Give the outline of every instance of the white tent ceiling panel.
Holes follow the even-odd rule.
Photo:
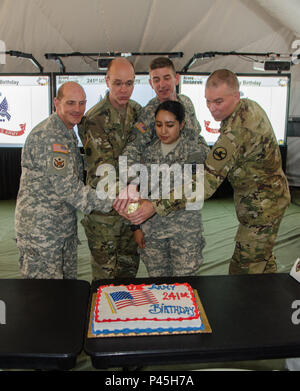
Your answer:
[[[258,4],[262,7],[271,15],[293,32],[297,37],[300,37],[300,22],[299,24],[300,16],[300,4],[299,0],[284,0],[286,1],[278,0],[256,0]]]
[[[293,52],[292,44],[300,35],[300,0],[186,0],[182,2],[170,0],[89,0],[85,2],[81,0],[0,0],[0,38],[5,44],[7,51],[13,50],[32,54],[43,67],[45,72],[59,72],[59,66],[55,61],[45,59],[45,53],[62,53],[81,52],[88,53],[111,52],[184,52],[184,57],[174,59],[176,69],[181,71],[194,54],[210,51],[227,52],[231,51],[242,52],[272,52],[289,54]],[[253,61],[249,59],[242,59],[236,56],[217,56],[210,59],[196,61],[189,71],[210,72],[221,67],[226,67],[236,72],[244,73],[253,72]],[[97,72],[97,64],[95,60],[87,57],[71,57],[62,59],[67,72]],[[28,59],[6,56],[6,64],[0,64],[0,72],[37,72],[38,70]],[[292,99],[299,95],[294,86],[299,87],[300,78],[299,65],[295,65],[292,69]],[[132,59],[137,71],[146,71],[150,58],[146,56],[137,56]],[[290,103],[292,115],[300,114],[300,100]]]

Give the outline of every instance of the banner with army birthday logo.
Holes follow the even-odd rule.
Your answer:
[[[8,76],[0,75],[0,146],[5,146],[22,147],[30,131],[39,123],[50,115],[50,76],[38,75],[34,76],[30,75],[26,76]]]

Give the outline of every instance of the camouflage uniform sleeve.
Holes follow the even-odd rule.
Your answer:
[[[208,156],[205,162],[204,195],[205,199],[210,198],[225,179],[233,166],[235,162],[236,158],[238,154],[239,146],[231,140],[231,133],[220,135],[218,140],[213,147]]]
[[[123,155],[127,144],[133,139],[132,128],[137,121],[138,115],[141,109],[140,105],[134,101],[130,101],[127,108],[126,115],[120,111],[114,109],[111,105],[108,100],[101,101],[91,114],[88,114],[81,122],[79,126],[80,134],[85,152],[85,159],[87,174],[87,182],[91,187],[96,188],[99,181],[100,177],[96,175],[98,167],[106,165],[114,167],[117,181],[119,178],[119,157]]]
[[[78,135],[83,145],[84,145],[84,139],[85,135],[84,134],[84,130],[85,126],[84,125],[86,120],[86,116],[83,116],[80,123],[77,125],[78,131]]]
[[[195,136],[203,146],[205,146],[207,153],[209,152],[209,148],[204,138],[201,134],[201,126],[198,120],[196,115],[194,106],[190,98],[184,95],[179,95],[178,97],[180,102],[184,105],[186,113],[185,117],[185,121],[186,123],[185,127],[189,129],[190,132],[194,132]]]
[[[112,200],[99,200],[96,194],[96,191],[89,186],[85,186],[83,182],[80,179],[79,171],[80,169],[76,157],[71,153],[52,152],[52,143],[44,145],[44,151],[41,151],[38,141],[34,146],[35,150],[33,152],[36,156],[45,157],[38,159],[41,163],[41,167],[39,167],[47,178],[52,189],[59,198],[70,204],[76,209],[80,209],[83,213],[88,214],[95,209],[104,212],[109,212],[112,208]]]
[[[140,163],[144,149],[149,145],[155,136],[155,129],[154,110],[151,105],[147,106],[141,110],[137,123],[134,126],[132,130],[132,140],[128,143],[123,152],[122,155],[127,156],[127,161],[128,167],[136,163]]]
[[[96,174],[98,167],[103,164],[109,164],[114,167],[116,166],[117,144],[109,133],[113,125],[108,123],[105,129],[101,120],[105,120],[106,115],[99,115],[98,117],[93,119],[85,118],[80,125],[80,134],[82,138],[82,141],[85,152],[85,166],[87,173],[87,182],[92,188],[96,188],[99,181],[99,177]]]
[[[238,148],[230,139],[230,134],[225,135],[221,135],[211,151],[208,155],[204,165],[205,169],[204,176],[204,199],[210,198],[224,180],[235,161]],[[182,199],[174,199],[174,191],[171,190],[170,199],[158,200],[152,202],[157,214],[162,216],[167,215],[171,212],[185,208],[188,200],[184,196],[184,189],[182,189]],[[197,179],[195,173],[192,178],[193,180],[193,187],[195,187]],[[189,202],[193,202],[196,200],[189,200]]]

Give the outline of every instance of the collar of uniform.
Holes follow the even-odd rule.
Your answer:
[[[176,94],[177,100],[184,105],[184,100],[185,96],[181,94]]]
[[[159,101],[158,97],[156,95],[155,97],[151,99],[148,103],[149,104],[150,102],[154,102],[152,103],[157,104],[157,106],[162,103],[164,102]],[[183,102],[182,96],[183,96],[185,95],[177,94],[176,95],[177,101],[180,101],[178,102],[183,103],[182,100]]]
[[[57,113],[53,113],[55,114],[52,114],[52,118],[54,122],[58,124],[59,128],[65,130],[67,132],[71,130],[72,129],[68,129],[62,120]]]
[[[105,103],[104,101],[104,105],[103,107],[107,106],[112,110],[116,112],[120,115],[125,115],[128,107],[129,100],[128,100],[125,110],[119,110],[114,107],[111,103],[109,99],[109,91],[108,91],[105,96],[104,99]]]
[[[161,152],[164,158],[170,153],[174,151],[177,147],[181,140],[181,137],[179,137],[176,141],[171,144],[165,144],[160,141],[160,146]]]
[[[233,112],[225,119],[221,122],[220,129],[220,133],[222,134],[230,125],[234,120],[242,105],[242,100],[240,100],[238,104],[236,106]]]
[[[78,140],[74,130],[74,128],[70,129],[68,129],[62,120],[58,115],[59,114],[55,113],[51,115],[53,121],[60,131],[60,132],[63,131],[67,133],[68,137],[73,137],[74,142],[77,146],[78,144]]]
[[[101,105],[103,110],[103,107],[107,106],[111,109],[115,109],[114,108],[111,103],[109,99],[109,91],[107,91],[102,101],[99,101],[99,103],[103,103]]]

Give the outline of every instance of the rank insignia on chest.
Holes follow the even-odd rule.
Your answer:
[[[57,152],[67,154],[69,153],[69,150],[67,146],[62,144],[53,144],[53,152]]]
[[[60,157],[54,157],[53,160],[53,167],[57,170],[63,170],[61,169],[65,168],[66,162],[64,158]]]
[[[145,133],[149,131],[149,130],[143,122],[139,122],[135,125],[136,127],[140,132],[144,134]]]
[[[84,142],[83,146],[85,149],[90,140],[88,133],[86,133],[84,137]]]

